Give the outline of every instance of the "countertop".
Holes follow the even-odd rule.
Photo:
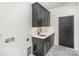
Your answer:
[[[43,33],[39,35],[37,34],[32,34],[32,38],[33,37],[41,39],[44,39],[48,37],[54,33],[54,31],[50,31],[46,33]],[[43,34],[46,36],[40,36],[40,35],[44,35]]]

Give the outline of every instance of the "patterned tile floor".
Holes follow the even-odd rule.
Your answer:
[[[74,49],[62,46],[53,46],[46,55],[47,56],[79,56],[79,51],[75,50]]]
[[[75,50],[74,49],[62,46],[53,46],[45,56],[79,56],[79,51]],[[32,55],[30,56],[35,56],[33,55]]]

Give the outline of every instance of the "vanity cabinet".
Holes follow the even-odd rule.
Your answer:
[[[37,2],[33,4],[32,5],[32,27],[39,27],[46,26],[50,26],[50,12],[38,3]]]
[[[32,37],[33,50],[33,54],[37,56],[42,56],[46,55],[46,54],[50,49],[53,45],[54,43],[54,34],[53,34],[48,37],[44,39],[40,39],[35,37]]]

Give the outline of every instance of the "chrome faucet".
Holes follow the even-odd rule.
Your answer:
[[[42,33],[42,30],[40,26],[38,29],[38,35],[39,35],[41,31]]]

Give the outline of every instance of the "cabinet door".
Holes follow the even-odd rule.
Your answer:
[[[47,18],[47,14],[45,9],[44,14],[44,26],[46,26],[47,20],[46,22]]]
[[[42,12],[41,11],[42,9],[40,5],[36,5],[38,6],[37,9],[37,26],[40,27],[42,26]]]
[[[37,6],[36,5],[32,5],[32,27],[37,27],[37,18],[38,20],[37,15]]]
[[[44,43],[42,39],[38,39],[37,44],[37,52],[39,56],[43,56],[44,54]]]
[[[44,10],[45,12],[44,8],[41,8],[41,12],[43,12],[41,14],[42,26],[44,26],[44,21],[45,23],[44,18]]]
[[[44,12],[44,26],[50,26],[50,19],[49,16],[50,18],[50,13],[46,10]]]
[[[38,27],[42,26],[42,7],[38,4],[33,4],[32,7],[32,27]]]
[[[50,46],[51,48],[54,44],[54,35],[53,33],[50,37]]]
[[[42,39],[34,38],[33,36],[32,40],[33,39],[32,43],[33,41],[33,54],[37,56],[43,56],[44,54],[44,43]]]
[[[42,18],[42,9],[40,5],[38,5],[38,12],[37,10],[38,16],[38,20],[41,20]]]
[[[44,54],[48,53],[47,52],[47,42],[45,38],[44,43]]]
[[[47,52],[50,48],[50,35],[47,39]]]
[[[43,8],[39,5],[38,7],[38,11],[37,14],[38,12],[38,17],[37,22],[38,20],[38,25],[39,27],[43,26],[43,22],[44,16],[44,12]]]
[[[45,39],[44,42],[44,54],[45,54],[49,51],[50,47],[50,45],[49,47],[50,43],[49,40],[50,42],[50,37],[49,37]]]
[[[46,21],[46,26],[48,26],[48,20],[49,22],[48,17],[48,11],[46,11],[46,18],[45,23]]]
[[[47,26],[50,26],[50,12],[47,12]]]

